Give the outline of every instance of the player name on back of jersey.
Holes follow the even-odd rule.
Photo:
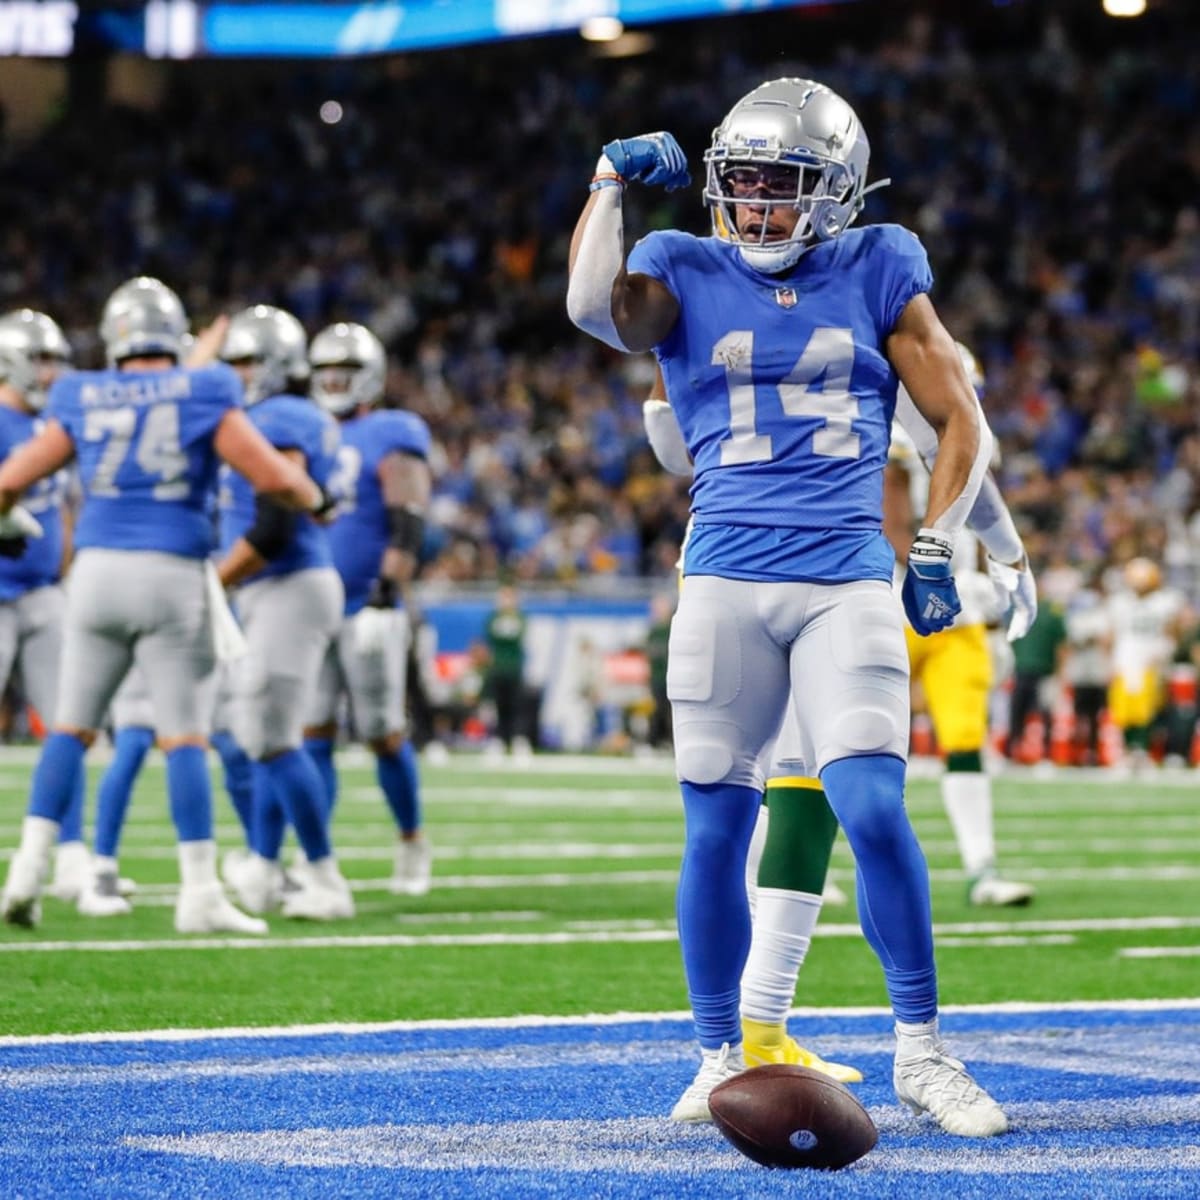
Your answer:
[[[169,370],[125,375],[98,375],[94,380],[83,383],[78,393],[81,406],[108,407],[141,406],[186,399],[192,394],[192,377],[186,370]]]

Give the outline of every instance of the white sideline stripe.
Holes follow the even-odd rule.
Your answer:
[[[1182,946],[1178,947],[1126,947],[1117,952],[1119,957],[1144,959],[1153,958],[1171,958],[1200,957],[1200,946]]]
[[[0,954],[77,952],[81,951],[121,953],[155,950],[267,949],[276,950],[337,948],[432,947],[659,943],[677,940],[674,922],[642,922],[613,922],[609,928],[571,928],[541,932],[505,932],[466,934],[444,934],[330,935],[288,938],[228,937],[184,937],[173,939],[143,939],[16,941],[0,943]],[[968,923],[933,927],[940,945],[978,945],[980,937],[998,939],[991,944],[1060,945],[1071,941],[1040,936],[1118,930],[1179,929],[1200,927],[1200,918],[1098,919],[1094,920]],[[860,938],[862,932],[857,924],[819,926],[814,936],[832,938]]]
[[[0,1035],[0,1047],[79,1044],[287,1038],[305,1038],[330,1035],[354,1035],[431,1030],[507,1029],[654,1024],[691,1021],[692,1014],[687,1010],[651,1012],[621,1012],[572,1015],[529,1014],[509,1017],[451,1018],[378,1022],[338,1022],[273,1026],[252,1026],[130,1031],[99,1031],[69,1034],[25,1035]],[[1200,998],[1097,1001],[1034,1002],[1014,1001],[984,1004],[952,1004],[939,1006],[942,1015],[1030,1015],[1075,1012],[1159,1013],[1200,1011]],[[884,1006],[843,1006],[823,1008],[808,1006],[789,1009],[789,1018],[825,1019],[878,1017],[891,1020],[891,1009]]]

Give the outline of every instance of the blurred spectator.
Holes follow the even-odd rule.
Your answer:
[[[525,648],[526,618],[520,607],[516,589],[505,585],[497,591],[495,609],[488,618],[486,629],[487,664],[482,693],[494,706],[496,715],[495,736],[507,752],[528,753],[531,745],[526,722],[528,702],[525,684]]]
[[[1037,617],[1027,634],[1013,644],[1014,669],[1009,718],[1008,746],[1007,750],[1009,758],[1021,758],[1025,753],[1022,744],[1027,735],[1026,725],[1030,718],[1037,718],[1041,727],[1040,739],[1044,742],[1048,734],[1060,667],[1064,658],[1067,633],[1062,607],[1046,595],[1044,587],[1039,587],[1039,605]]]

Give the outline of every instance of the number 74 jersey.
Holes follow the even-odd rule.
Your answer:
[[[208,500],[215,486],[219,461],[212,444],[217,427],[228,410],[240,406],[241,386],[233,369],[222,364],[198,369],[175,368],[145,372],[75,371],[54,382],[46,416],[59,421],[73,441],[85,498],[74,537],[76,547],[157,551],[202,559],[210,553],[213,536]]]
[[[656,351],[672,406],[694,462],[692,501],[694,528],[687,547],[684,572],[747,579],[837,582],[868,578],[891,579],[893,555],[882,533],[882,486],[898,380],[883,348],[907,302],[933,285],[926,254],[916,237],[897,225],[877,225],[852,230],[809,249],[789,272],[770,276],[752,269],[729,242],[671,231],[649,234],[630,253],[628,271],[657,277],[680,302],[680,318]]]

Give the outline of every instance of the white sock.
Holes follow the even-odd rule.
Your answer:
[[[178,843],[178,858],[180,866],[180,878],[182,887],[202,886],[217,882],[216,864],[217,860],[215,840],[210,839],[191,840]]]
[[[968,877],[974,877],[995,864],[995,849],[991,781],[986,774],[979,772],[947,772],[942,779],[942,795],[945,809],[953,828],[964,870]]]
[[[758,872],[767,837],[768,809],[766,805],[760,803],[747,856],[745,879],[751,919],[755,919],[757,899],[757,882]]]
[[[49,862],[52,850],[58,842],[61,826],[59,822],[43,817],[28,815],[23,820],[19,854],[33,856],[44,868]]]
[[[102,856],[96,856],[93,861],[93,869],[95,876],[110,874],[114,875],[118,874],[118,861],[116,857]]]
[[[813,894],[774,888],[760,888],[750,950],[741,983],[741,1014],[748,1019],[771,1024],[783,1023],[793,1003],[798,973],[807,953],[821,909],[821,897]]]
[[[936,1016],[927,1022],[911,1023],[895,1020],[895,1031],[897,1043],[896,1058],[914,1057],[928,1053],[930,1038],[935,1044],[939,1038],[938,1018]]]

